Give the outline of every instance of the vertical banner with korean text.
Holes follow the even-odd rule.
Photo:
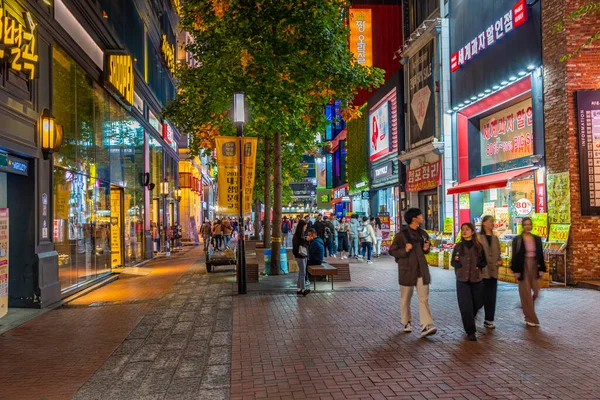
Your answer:
[[[242,138],[243,150],[243,170],[242,168],[243,176],[243,212],[248,213],[251,211],[252,201],[256,172],[256,155],[258,139],[249,137]]]
[[[373,56],[372,17],[371,9],[350,9],[350,49],[357,63],[364,66],[373,66]]]
[[[8,288],[9,258],[9,212],[8,208],[0,208],[0,319],[8,313]]]
[[[239,138],[233,137],[220,136],[215,138],[216,146],[216,152],[218,175],[217,173],[218,193],[218,214],[239,215],[239,182],[238,173],[240,160],[238,151],[239,145]]]

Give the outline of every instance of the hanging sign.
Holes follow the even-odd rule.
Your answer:
[[[371,9],[351,9],[349,14],[350,20],[350,49],[357,63],[364,66],[373,66],[373,61],[372,51],[373,46],[372,29],[372,18]]]
[[[506,13],[469,42],[451,55],[450,62],[451,72],[456,72],[463,65],[488,48],[492,46],[502,39],[515,28],[525,23],[528,18],[526,0],[521,0],[513,6],[513,8]]]
[[[433,101],[434,91],[434,77],[433,73],[434,57],[434,43],[432,39],[429,43],[418,50],[417,54],[410,58],[408,62],[409,86],[410,107],[409,126],[409,136],[411,148],[415,148],[432,140],[435,130],[435,102]]]
[[[170,44],[165,34],[163,34],[161,40],[161,51],[167,65],[168,70],[173,74],[175,71],[175,50],[174,45]]]
[[[216,146],[217,172],[218,194],[218,206],[220,214],[239,215],[239,178],[238,174],[239,168],[239,139],[235,137],[220,136],[215,138]]]
[[[34,79],[36,74],[36,68],[39,57],[36,46],[36,38],[34,34],[35,24],[29,12],[24,13],[24,18],[27,22],[27,26],[23,25],[8,13],[5,16],[4,10],[0,7],[0,46],[0,59],[8,58],[8,67],[16,72],[25,72],[30,80]]]
[[[438,162],[425,164],[417,168],[408,170],[407,175],[407,184],[406,188],[407,192],[417,192],[437,188],[441,183],[441,160],[436,161]]]
[[[8,313],[8,286],[9,282],[8,278],[9,270],[9,208],[0,208],[0,319]]]
[[[537,213],[546,213],[547,210],[546,193],[545,170],[542,168],[536,170],[535,175],[535,209]]]
[[[242,170],[243,184],[243,212],[247,213],[251,212],[253,196],[253,190],[255,182],[256,170],[256,155],[258,140],[257,138],[245,137],[242,138],[243,158],[243,166]]]
[[[134,104],[134,79],[133,60],[132,56],[121,51],[107,51],[105,54],[105,65],[104,70],[106,74],[106,81],[111,88],[115,91],[119,99],[123,101],[126,105],[131,106]]]
[[[390,140],[389,136],[390,132],[389,109],[389,102],[386,102],[369,115],[369,132],[370,160],[373,161],[388,153],[389,151],[389,144]]]

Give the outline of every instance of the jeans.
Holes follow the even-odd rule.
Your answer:
[[[359,248],[359,240],[357,236],[350,236],[350,256],[358,256]]]
[[[457,294],[458,302],[464,329],[467,334],[472,334],[476,333],[475,317],[479,309],[483,306],[484,300],[484,282],[467,282],[457,281]]]
[[[222,240],[223,236],[221,235],[213,235],[214,241],[214,245],[215,249],[220,249],[222,244]]]
[[[231,237],[231,235],[224,235],[224,243],[226,248],[228,248],[230,243]]]
[[[210,240],[210,236],[206,235],[203,235],[203,238],[204,250],[207,251],[209,246]]]
[[[335,254],[334,247],[334,241],[332,237],[330,237],[325,239],[325,254],[326,258],[328,256],[330,257],[334,255]]]
[[[378,256],[381,255],[381,248],[382,238],[377,238],[377,239],[374,245],[374,254]]]
[[[362,257],[364,258],[366,252],[367,256],[367,260],[370,261],[371,261],[372,253],[372,242],[370,242],[366,241],[362,243]]]
[[[289,233],[282,233],[282,247],[285,248],[289,247],[289,242],[288,244],[289,237]]]
[[[490,278],[486,279],[483,279],[484,285],[484,299],[485,321],[494,321],[496,305],[497,291],[497,284],[498,280],[495,278]]]
[[[298,266],[298,270],[297,289],[302,289],[302,290],[306,289],[306,273],[307,259],[305,258],[296,258],[296,259]]]

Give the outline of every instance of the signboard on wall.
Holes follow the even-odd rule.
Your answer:
[[[26,21],[25,25],[22,24],[8,12],[6,14],[0,7],[0,16],[4,26],[0,35],[0,59],[8,58],[8,62],[7,67],[18,73],[24,72],[31,81],[36,77],[36,68],[38,64],[39,56],[37,52],[36,39],[34,32],[36,25],[33,21],[31,14],[28,12],[24,14]]]
[[[494,165],[533,155],[533,117],[532,100],[529,98],[481,119],[480,122],[481,144],[481,166]]]
[[[569,172],[562,172],[564,173],[550,174],[547,175],[548,219],[550,224],[571,224],[570,193],[570,183]]]
[[[418,51],[416,55],[410,58],[408,62],[410,107],[410,112],[409,135],[411,148],[427,143],[435,135],[434,85],[433,72],[434,48],[434,42],[432,40]]]
[[[105,64],[104,69],[106,76],[105,80],[107,84],[117,96],[116,97],[130,107],[134,104],[134,87],[135,89],[134,79],[133,60],[132,56],[122,51],[107,51],[105,54]]]
[[[581,210],[582,215],[600,215],[600,90],[595,90],[591,91],[576,91],[577,105],[578,137],[580,170],[580,188]]]
[[[369,150],[370,160],[373,161],[385,155],[389,152],[390,134],[390,125],[389,102],[386,102],[369,115]]]
[[[8,313],[8,286],[9,282],[8,278],[9,270],[9,208],[0,208],[0,319]]]
[[[407,184],[406,188],[407,192],[418,192],[424,190],[436,189],[441,183],[441,159],[436,162],[434,163],[428,163],[407,171]]]
[[[353,54],[358,64],[366,66],[373,66],[373,58],[372,54],[373,50],[372,23],[372,9],[350,9],[350,49]]]

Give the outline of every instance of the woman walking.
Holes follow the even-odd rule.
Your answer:
[[[297,295],[301,295],[306,296],[310,291],[307,287],[305,278],[308,253],[308,243],[304,236],[304,232],[307,227],[306,222],[301,218],[298,223],[292,239],[292,252],[298,264]]]
[[[452,256],[452,266],[454,267],[457,281],[457,293],[458,303],[464,328],[467,335],[467,339],[471,341],[476,341],[476,332],[475,317],[479,309],[483,306],[484,300],[484,289],[482,269],[486,266],[486,261],[485,254],[475,232],[475,227],[470,223],[464,223],[461,227],[461,233],[462,237],[459,243],[455,246]]]
[[[498,274],[498,269],[502,264],[500,249],[500,243],[498,237],[493,233],[494,219],[491,215],[485,215],[482,220],[482,230],[479,234],[479,242],[481,243],[486,259],[486,266],[483,270],[484,296],[484,310],[485,312],[484,327],[491,329],[495,329],[494,321],[496,305]]]
[[[539,279],[543,277],[546,269],[543,253],[541,238],[531,233],[532,229],[532,219],[526,216],[522,221],[523,233],[512,240],[512,255],[511,268],[515,277],[518,281],[519,293],[526,324],[532,327],[536,327],[540,325],[539,320],[536,314],[534,305],[535,301],[539,295],[540,287]]]
[[[337,241],[338,245],[337,250],[340,254],[340,259],[347,259],[348,252],[349,248],[349,242],[348,237],[349,227],[346,222],[345,218],[341,218],[338,225],[337,230]]]
[[[376,240],[374,244],[374,253],[375,257],[380,257],[381,253],[382,234],[381,223],[380,219],[377,216],[374,221],[374,228]]]

